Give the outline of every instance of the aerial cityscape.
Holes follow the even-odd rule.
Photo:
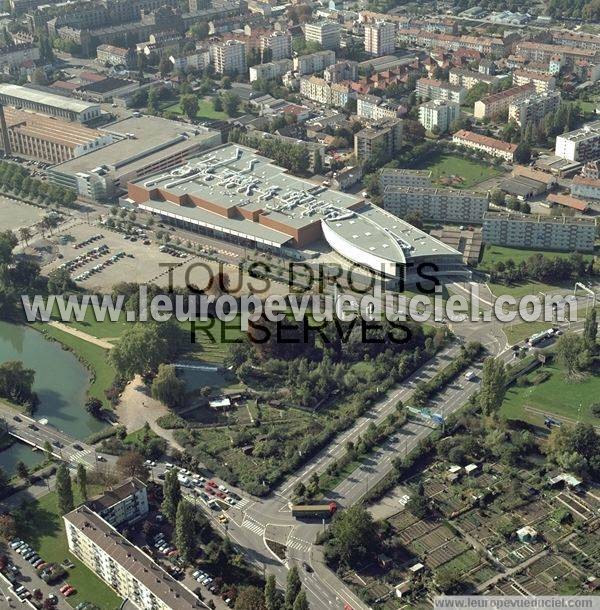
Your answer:
[[[597,319],[600,288],[600,44],[600,0],[420,0],[3,0],[0,6],[0,608],[46,610],[376,610],[539,607],[600,609],[600,342]]]

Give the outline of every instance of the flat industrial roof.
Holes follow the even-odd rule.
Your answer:
[[[396,216],[380,208],[367,203],[363,208],[358,208],[352,216],[324,221],[328,227],[345,240],[367,253],[392,261],[397,261],[399,252],[402,251],[402,258],[406,260],[413,258],[446,255],[454,255],[461,256],[459,252]]]
[[[139,117],[132,117],[104,127],[103,131],[123,138],[108,146],[54,166],[53,171],[74,175],[81,172],[89,172],[98,166],[107,166],[120,174],[124,174],[163,158],[167,153],[171,154],[178,148],[185,149],[193,145],[193,137],[200,141],[214,137],[216,132],[200,126],[192,126],[185,123],[143,115]]]
[[[54,94],[48,93],[33,89],[12,84],[5,84],[0,84],[0,95],[6,95],[37,103],[60,108],[77,113],[81,113],[92,108],[97,108],[98,104],[89,103]]]
[[[178,196],[187,195],[213,203],[223,209],[235,207],[251,212],[263,212],[272,221],[279,222],[296,229],[307,226],[337,211],[344,211],[361,204],[361,198],[329,189],[309,181],[290,175],[284,168],[274,164],[272,160],[257,153],[252,149],[239,145],[227,144],[209,150],[188,160],[185,166],[138,180],[136,184],[149,190],[160,189]],[[180,206],[169,204],[172,211]]]

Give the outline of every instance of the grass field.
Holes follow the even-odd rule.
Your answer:
[[[512,345],[517,343],[532,335],[545,330],[546,330],[554,325],[549,322],[542,321],[538,322],[524,322],[509,326],[504,326],[503,329],[509,343]]]
[[[551,377],[546,381],[540,384],[527,387],[518,387],[514,386],[509,389],[500,412],[509,419],[521,419],[538,425],[543,424],[544,416],[525,410],[526,406],[553,415],[600,425],[600,418],[594,417],[591,412],[590,407],[593,403],[600,401],[600,376],[590,376],[578,382],[572,382],[565,379],[565,373],[558,365],[553,363],[537,371],[544,370],[551,372]]]
[[[458,183],[452,184],[456,188],[461,188],[468,189],[481,182],[502,174],[502,170],[491,166],[487,163],[480,162],[469,159],[463,158],[457,155],[446,153],[440,153],[429,158],[423,163],[416,166],[415,169],[422,169],[431,171],[433,180],[441,184],[442,179],[452,176],[459,176],[462,180]]]
[[[519,249],[493,245],[486,246],[484,252],[479,268],[487,270],[491,269],[498,262],[505,262],[512,259],[517,266],[522,262],[526,260],[534,254],[541,254],[549,258],[569,258],[572,254],[569,252],[543,251],[531,249]],[[584,260],[589,260],[591,255],[584,256]]]
[[[100,399],[107,408],[111,408],[109,401],[106,398],[104,391],[111,386],[116,375],[116,371],[111,365],[108,360],[106,350],[98,346],[53,327],[36,323],[38,330],[43,330],[46,335],[53,338],[61,343],[69,349],[89,367],[93,375],[88,393],[92,397]]]
[[[199,107],[195,118],[198,120],[220,120],[229,118],[225,112],[214,110],[212,100],[214,98],[207,98],[199,99]],[[180,115],[184,114],[178,102],[174,104],[166,107],[162,110],[167,114]]]
[[[60,563],[68,558],[76,567],[70,570],[67,581],[77,589],[77,594],[67,598],[67,602],[73,607],[84,601],[92,602],[102,610],[116,610],[120,605],[122,600],[107,585],[82,563],[69,553],[68,549],[63,520],[58,514],[56,492],[51,492],[30,504],[19,521],[19,535],[35,548],[45,561]],[[74,485],[74,493],[76,505],[83,501]],[[89,486],[88,494],[93,495],[103,490]]]

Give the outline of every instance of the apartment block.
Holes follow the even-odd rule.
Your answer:
[[[570,252],[593,252],[596,233],[596,220],[592,218],[564,216],[558,217],[550,217],[503,212],[493,212],[489,211],[484,215],[483,224],[483,239],[486,244],[520,248],[551,250]]]
[[[366,94],[358,95],[357,96],[357,116],[376,121],[387,118],[398,118],[400,111],[400,107],[395,104],[383,101],[383,99],[377,96]]]
[[[529,84],[533,84],[537,93],[549,92],[555,90],[556,86],[556,80],[554,76],[537,72],[525,70],[515,70],[513,73],[513,86],[519,86]]]
[[[139,479],[132,477],[115,486],[108,489],[103,493],[89,500],[87,506],[115,528],[123,524],[129,524],[134,523],[146,517],[149,511],[147,492],[146,486]]]
[[[213,66],[216,73],[221,74],[231,74],[233,73],[242,74],[246,72],[246,46],[243,42],[232,39],[219,44],[213,45],[210,48]]]
[[[325,50],[293,58],[293,69],[300,76],[311,74],[322,71],[329,66],[335,63],[336,58],[334,50]]]
[[[328,20],[321,20],[321,21],[305,24],[304,34],[306,42],[315,42],[321,45],[322,49],[334,49],[339,48],[340,44],[341,30],[341,26],[336,22]]]
[[[291,58],[292,54],[292,38],[289,33],[280,31],[275,31],[265,36],[262,36],[260,42],[260,49],[263,54],[268,49],[271,53],[271,61],[276,61],[287,58]]]
[[[431,176],[431,172],[420,170],[400,169],[384,168],[380,170],[379,181],[380,189],[382,193],[388,187],[405,187],[428,188],[432,187]]]
[[[330,83],[339,83],[345,81],[356,81],[359,75],[358,62],[349,60],[340,61],[327,67],[324,71],[324,79]]]
[[[120,596],[130,602],[141,610],[189,610],[206,607],[192,592],[166,572],[147,555],[121,535],[113,526],[84,504],[63,517],[69,550]]]
[[[288,72],[292,70],[293,64],[292,59],[282,59],[280,60],[256,65],[249,68],[249,79],[251,83],[257,80],[270,80],[279,78]]]
[[[557,136],[555,147],[555,155],[571,161],[582,162],[592,161],[600,158],[600,120],[586,124],[581,128],[568,133]]]
[[[315,76],[305,77],[300,79],[300,94],[304,97],[321,104],[339,107],[344,107],[355,94],[346,84],[340,83],[329,84],[323,79]]]
[[[364,25],[364,47],[366,53],[376,56],[390,55],[394,53],[395,49],[396,26],[394,23],[383,21],[372,23]]]
[[[573,63],[579,60],[586,60],[596,64],[598,53],[597,49],[586,49],[568,45],[562,45],[544,44],[537,42],[527,41],[523,41],[515,44],[513,51],[516,55],[520,56],[529,61],[539,63],[548,63],[554,58],[560,58],[561,61],[566,62]]]
[[[132,49],[105,44],[106,45],[99,45],[96,50],[96,54],[98,62],[104,65],[116,66],[121,65],[129,67],[133,66],[135,57]]]
[[[517,146],[491,137],[485,136],[465,130],[460,130],[453,135],[453,143],[468,148],[481,151],[491,156],[498,157],[510,162],[514,162],[514,156]]]
[[[532,95],[535,91],[534,85],[529,84],[519,86],[510,88],[500,92],[489,95],[475,102],[474,107],[474,117],[480,119],[497,117],[508,111],[510,104],[515,103]]]
[[[419,121],[423,127],[430,132],[436,128],[441,133],[445,133],[449,128],[452,122],[458,118],[460,114],[460,105],[456,102],[445,100],[433,100],[419,105]]]
[[[169,59],[176,70],[180,70],[193,69],[197,70],[206,68],[211,64],[210,55],[210,51],[208,48],[204,48],[178,55],[171,55]]]
[[[403,219],[418,212],[425,221],[460,223],[482,223],[483,217],[488,208],[488,198],[485,194],[454,189],[448,189],[396,186],[387,186],[383,192],[383,205],[384,209]]]
[[[13,44],[0,46],[0,67],[15,68],[20,66],[27,62],[39,60],[40,56],[38,46],[32,43],[19,43],[17,44]]]
[[[370,127],[364,128],[354,135],[354,153],[357,159],[367,159],[377,150],[381,149],[390,157],[401,147],[402,139],[402,121],[398,119],[386,119],[373,124]]]
[[[571,188],[571,195],[585,199],[589,199],[600,200],[600,179],[594,178],[590,178],[579,175],[574,177]]]
[[[452,85],[464,88],[468,90],[480,83],[491,85],[495,84],[499,80],[497,76],[491,75],[476,71],[459,68],[454,68],[449,71],[449,81]]]
[[[552,37],[555,44],[595,51],[600,51],[600,39],[597,35],[578,32],[552,30]]]
[[[508,116],[509,120],[513,120],[520,126],[524,128],[531,124],[535,124],[542,120],[547,114],[555,112],[561,104],[561,97],[559,91],[550,91],[552,92],[539,93],[510,104]]]
[[[80,156],[108,145],[114,141],[111,134],[101,132],[76,123],[70,123],[51,117],[15,109],[10,107],[5,107],[4,112],[6,121],[8,138],[12,152],[33,159],[45,162],[54,165]]]
[[[439,99],[448,100],[461,104],[464,100],[467,92],[465,88],[448,83],[439,80],[426,78],[419,78],[416,84],[416,94],[422,98],[437,100]]]

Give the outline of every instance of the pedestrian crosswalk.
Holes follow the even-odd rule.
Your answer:
[[[289,536],[286,545],[289,548],[294,549],[305,552],[309,552],[312,546],[310,542],[297,538],[293,536]]]
[[[93,455],[94,451],[91,447],[86,449],[74,451],[70,453],[70,459],[75,462],[79,463],[88,464],[93,461]]]
[[[246,516],[242,522],[242,526],[248,529],[254,533],[260,536],[264,536],[265,530],[265,526],[251,518]]]
[[[237,502],[235,506],[236,508],[241,509],[245,508],[250,502],[247,498],[243,498]]]

